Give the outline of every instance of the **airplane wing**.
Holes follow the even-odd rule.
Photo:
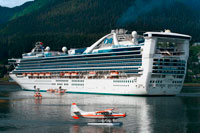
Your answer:
[[[101,111],[97,111],[94,113],[98,113],[105,114],[110,113],[108,114],[113,113],[111,112],[115,109],[113,108],[111,109],[106,109]]]

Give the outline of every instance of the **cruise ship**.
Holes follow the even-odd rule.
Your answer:
[[[49,89],[56,89],[60,88],[64,89],[69,93],[101,94],[108,95],[175,95],[180,93],[184,82],[187,68],[187,61],[189,54],[189,43],[191,39],[191,36],[177,33],[173,33],[169,30],[158,32],[146,32],[140,35],[135,31],[129,32],[123,29],[117,29],[112,31],[100,39],[89,47],[77,49],[68,49],[65,47],[62,48],[62,52],[51,51],[49,46],[45,48],[41,42],[37,42],[31,52],[23,54],[21,59],[9,59],[10,63],[15,65],[15,69],[9,73],[10,77],[18,83],[24,90],[33,90],[37,87],[42,91],[46,91]]]

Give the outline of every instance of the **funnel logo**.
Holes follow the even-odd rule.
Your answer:
[[[113,38],[107,38],[104,40],[104,44],[112,44]]]

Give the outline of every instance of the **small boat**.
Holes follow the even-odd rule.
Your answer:
[[[34,78],[35,77],[39,76],[39,73],[33,73]]]
[[[45,91],[49,92],[52,92],[53,89],[48,89]]]
[[[64,76],[71,76],[71,73],[67,72],[66,73],[65,71]]]
[[[36,92],[34,96],[36,98],[42,98],[42,96],[40,92]]]
[[[118,76],[119,74],[119,72],[115,71],[113,71],[109,74],[112,76]]]
[[[60,74],[61,77],[65,75],[64,74],[66,73],[62,72]]]
[[[78,72],[74,72],[70,74],[72,75],[70,76],[78,76]]]
[[[50,75],[51,77],[51,73],[49,72],[45,73],[45,75],[49,77]]]
[[[27,73],[27,76],[32,76],[32,73]]]
[[[89,76],[94,77],[92,76],[96,76],[96,72],[95,71],[91,71],[90,73],[89,71]]]
[[[57,90],[53,89],[47,89],[47,92],[49,92],[53,93]]]
[[[64,94],[66,91],[67,90],[61,89],[62,90],[58,89],[54,91],[56,92],[54,93],[60,94]]]
[[[44,75],[45,77],[45,73],[39,73],[39,76],[43,77]]]

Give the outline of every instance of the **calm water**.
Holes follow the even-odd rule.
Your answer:
[[[0,132],[39,132],[54,132],[87,133],[102,133],[104,132],[109,133],[142,132],[140,133],[153,132],[170,132],[168,133],[200,132],[200,88],[196,87],[192,87],[184,88],[184,92],[178,96],[164,97],[144,97],[122,96],[94,95],[72,94],[57,95],[43,92],[43,100],[35,100],[33,97],[34,92],[26,91],[21,91],[18,86],[10,85],[0,85]],[[82,119],[78,120],[74,120],[70,115],[71,102],[76,102],[82,110],[91,111],[101,110],[113,107],[120,112],[126,112],[128,116],[126,118],[115,120],[119,122],[123,122],[123,126],[116,126],[112,127],[106,126],[88,126],[86,122],[92,122],[93,120]]]

